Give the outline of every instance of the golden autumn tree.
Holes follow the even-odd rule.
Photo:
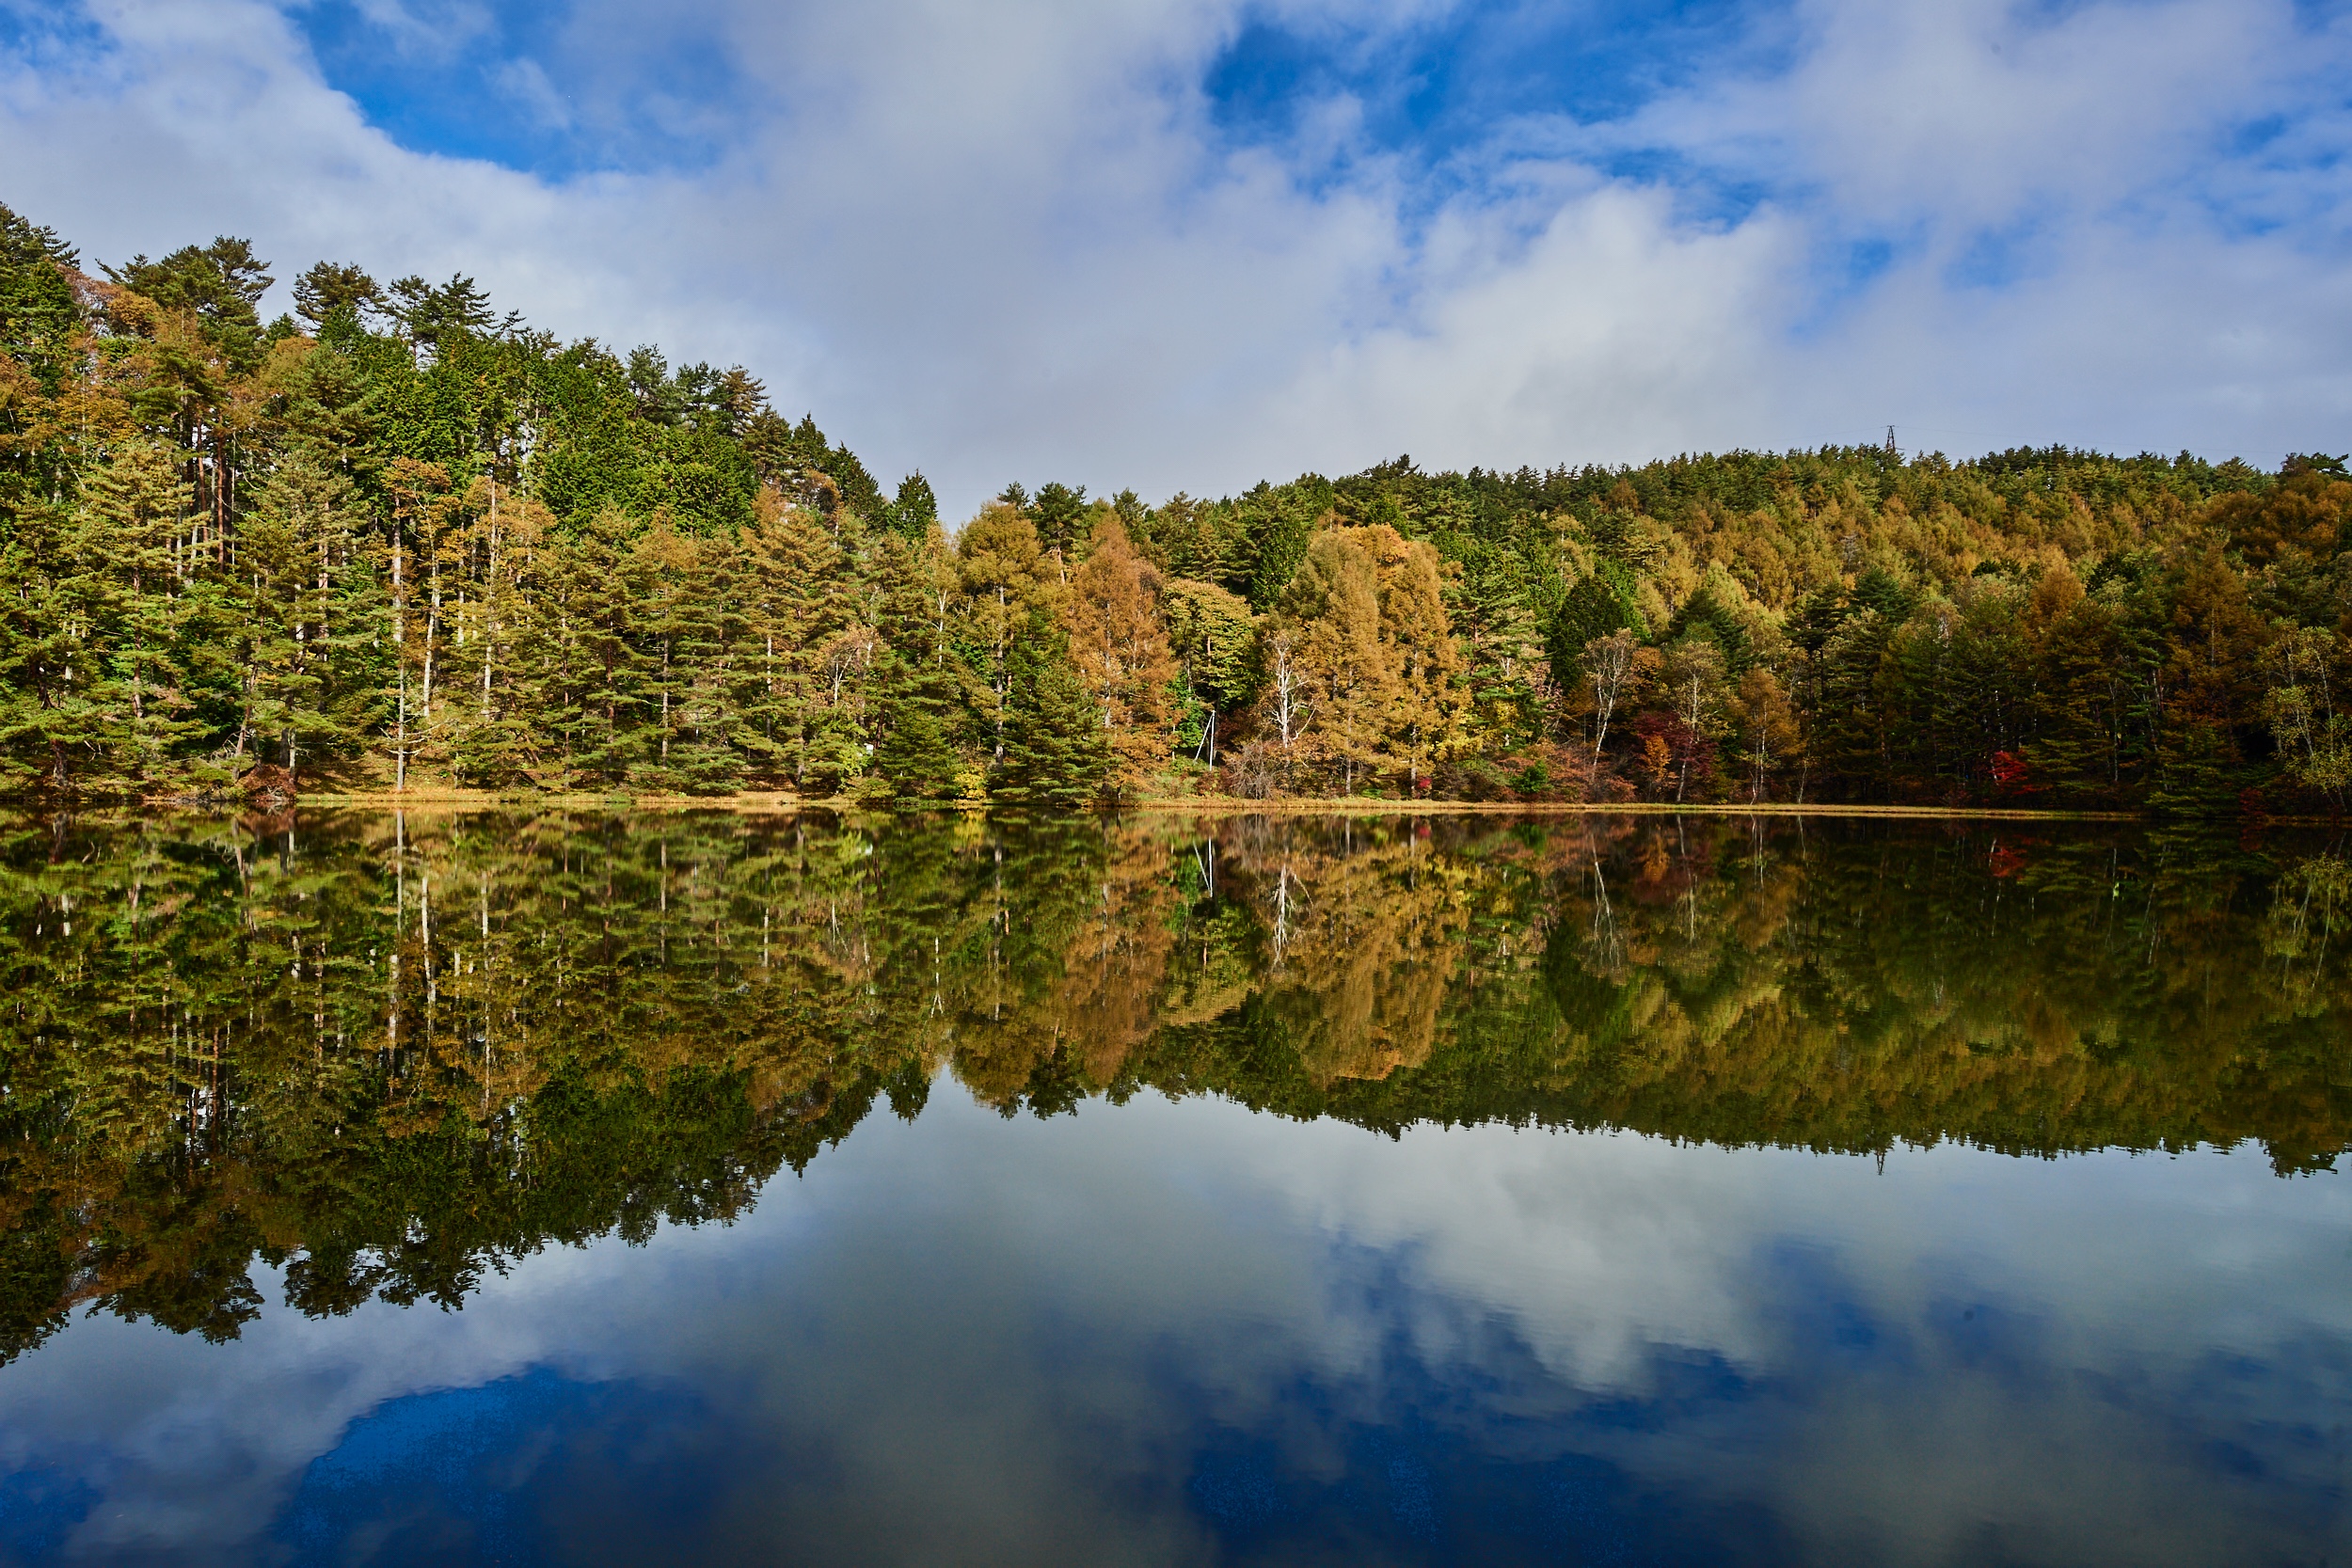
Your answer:
[[[1378,634],[1386,680],[1382,691],[1383,748],[1387,762],[1405,770],[1409,788],[1426,779],[1434,765],[1460,753],[1468,744],[1464,722],[1469,698],[1464,683],[1464,659],[1443,604],[1439,557],[1426,541],[1406,541],[1391,528],[1380,526],[1359,531],[1374,562],[1378,586],[1379,612]]]
[[[1376,770],[1381,756],[1380,733],[1386,670],[1381,641],[1377,573],[1372,554],[1359,546],[1354,530],[1329,529],[1315,534],[1277,617],[1276,636],[1287,663],[1295,663],[1309,716],[1304,737],[1309,757],[1337,777],[1343,793],[1353,793],[1360,777]]]
[[[1410,788],[1436,763],[1459,752],[1463,743],[1462,660],[1444,610],[1438,557],[1429,546],[1377,526],[1325,530],[1314,536],[1277,617],[1274,634],[1297,667],[1305,694],[1309,750],[1347,793],[1353,793],[1366,774],[1402,773]]]
[[[1114,758],[1118,784],[1132,790],[1169,753],[1171,689],[1176,671],[1162,610],[1161,576],[1134,547],[1117,516],[1108,516],[1098,525],[1089,557],[1073,576],[1062,611],[1079,677],[1097,705]]]

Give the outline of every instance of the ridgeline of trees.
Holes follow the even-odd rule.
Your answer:
[[[883,1101],[911,1117],[943,1068],[1004,1115],[1070,1112],[1091,1096],[1216,1094],[1293,1117],[1335,1117],[1387,1132],[1419,1122],[1626,1128],[1668,1138],[1864,1152],[1951,1137],[2018,1155],[2260,1141],[2281,1174],[2327,1168],[2352,1137],[2352,980],[2344,942],[2352,879],[2337,848],[2074,830],[2048,838],[1867,821],[1587,816],[1542,821],[1140,817],[1028,829],[970,813],[946,829],[712,814],[338,818],[258,838],[248,824],[106,826],[60,815],[0,826],[0,1359],[40,1339],[79,1303],[224,1338],[261,1308],[251,1261],[279,1266],[294,1307],[340,1313],[373,1296],[458,1304],[488,1269],[546,1245],[739,1213],[778,1169],[800,1168]]]
[[[2339,459],[2300,455],[2270,474],[2241,464],[2024,449],[1961,463],[1872,448],[1676,458],[1636,468],[1424,474],[1405,458],[1336,482],[1311,475],[1214,501],[1014,485],[949,536],[919,473],[890,491],[809,419],[787,421],[747,372],[558,341],[494,309],[469,279],[377,281],[355,266],[319,262],[294,281],[297,317],[259,318],[271,273],[231,238],[87,274],[59,238],[0,207],[0,787],[22,795],[280,795],[316,785],[793,792],[807,797],[1074,804],[1147,794],[1417,794],[1500,800],[1791,799],[2341,813],[2352,769],[2352,718],[2333,701],[2352,672],[2352,483]]]

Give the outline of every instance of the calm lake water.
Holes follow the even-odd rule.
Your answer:
[[[860,823],[707,815],[7,824],[0,839],[0,1562],[2343,1564],[2352,1560],[2352,1192],[2335,1167],[2352,1137],[2352,867],[2327,835],[1810,819],[1137,820],[1054,830],[967,819]]]

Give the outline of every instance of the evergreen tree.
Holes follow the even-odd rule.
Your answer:
[[[188,561],[183,547],[189,491],[167,452],[140,441],[120,450],[84,483],[80,550],[85,557],[87,595],[81,607],[96,651],[103,649],[90,696],[107,712],[106,736],[118,776],[145,786],[162,779],[170,756],[203,729],[191,691],[187,639],[197,613],[199,563]]]
[[[322,328],[339,313],[345,313],[350,323],[357,326],[361,312],[382,307],[385,297],[383,290],[361,267],[321,261],[298,277],[293,287],[297,315],[314,329]]]
[[[1001,502],[990,505],[961,531],[956,543],[957,593],[953,640],[977,735],[987,749],[992,766],[1003,761],[1009,713],[1013,651],[1017,638],[1041,608],[1051,607],[1058,586],[1047,577],[1042,548],[1035,525],[1019,509]]]
[[[613,784],[628,779],[637,760],[649,693],[639,613],[641,557],[630,546],[628,519],[615,508],[601,511],[561,555],[551,575],[549,616],[553,624],[548,657],[564,701],[551,717],[564,759],[564,777]]]
[[[43,399],[56,396],[72,371],[71,338],[83,320],[68,274],[77,266],[77,254],[48,228],[34,225],[0,203],[0,374],[20,371],[31,384],[8,386],[0,397],[13,448],[10,457],[19,457]]]
[[[1060,554],[1065,560],[1073,558],[1086,539],[1085,521],[1089,514],[1085,485],[1070,486],[1057,483],[1047,483],[1022,509],[1036,529],[1042,551]]]
[[[381,643],[384,612],[373,565],[362,553],[357,494],[348,480],[322,463],[311,448],[298,447],[270,475],[243,531],[239,579],[246,629],[242,642],[248,675],[246,718],[255,755],[295,773],[305,763],[345,764],[365,753],[380,717],[380,680],[389,661],[373,657]]]
[[[645,586],[637,619],[647,686],[647,717],[656,730],[638,765],[637,776],[660,787],[701,793],[733,788],[741,773],[741,757],[725,743],[729,724],[723,662],[731,641],[729,590],[723,569],[725,550],[674,531],[665,516],[635,543],[636,578]]]
[[[1111,782],[1116,760],[1097,705],[1071,657],[1065,631],[1042,608],[1034,610],[1011,652],[1011,689],[1003,757],[993,790],[1005,800],[1071,807],[1095,800]]]
[[[875,622],[883,652],[876,659],[873,684],[877,689],[873,761],[876,772],[891,793],[905,800],[944,800],[962,797],[967,775],[976,773],[957,747],[956,734],[964,691],[958,673],[968,679],[968,667],[951,657],[949,617],[958,598],[959,565],[936,532],[917,547],[887,535],[878,542]]]
[[[1454,637],[1463,647],[1470,721],[1491,749],[1505,753],[1540,737],[1546,715],[1542,689],[1549,673],[1542,600],[1549,585],[1539,565],[1517,552],[1472,540],[1466,547],[1462,578],[1449,586],[1446,596]]]
[[[234,370],[247,373],[259,367],[266,342],[256,306],[274,282],[266,263],[254,255],[248,240],[221,236],[206,246],[186,245],[155,261],[140,254],[121,268],[105,267],[109,278],[168,309],[188,311],[199,322],[206,340],[222,351]]]
[[[24,509],[0,549],[0,743],[22,770],[18,779],[58,796],[81,786],[86,773],[100,778],[113,722],[96,636],[101,631],[103,598],[81,532],[71,515],[46,507]]]
[[[1878,610],[1863,609],[1846,617],[1810,662],[1813,684],[1812,721],[1804,746],[1822,780],[1850,800],[1877,800],[1886,797],[1887,756],[1881,673],[1893,631]]]
[[[1574,689],[1581,681],[1583,651],[1592,641],[1629,627],[1646,637],[1640,610],[1635,605],[1631,576],[1618,562],[1604,560],[1571,586],[1553,610],[1546,629],[1545,647],[1554,685],[1564,690]]]
[[[894,656],[882,671],[878,722],[881,737],[872,758],[877,771],[899,799],[914,801],[943,801],[960,797],[964,763],[951,740],[949,727],[955,689],[946,672],[935,666],[911,664]]]
[[[939,522],[936,499],[931,486],[918,469],[902,480],[887,514],[886,525],[911,542],[920,543]]]
[[[737,743],[751,758],[755,779],[828,794],[863,768],[858,720],[866,676],[879,649],[874,632],[860,623],[848,552],[816,516],[770,491],[763,492],[758,519],[742,533],[738,575],[742,601],[737,646],[730,661]]]

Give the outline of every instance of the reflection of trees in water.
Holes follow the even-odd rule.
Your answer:
[[[781,1165],[801,1166],[884,1098],[912,1116],[941,1065],[1009,1116],[1152,1087],[1392,1130],[1419,1119],[1626,1127],[1679,1138],[1862,1151],[1951,1136],[2018,1153],[2261,1139],[2283,1171],[2324,1165],[2345,1142],[2345,942],[2352,881],[2341,851],[2039,828],[1592,817],[1533,823],[1144,818],[1042,829],[980,821],[866,826],[699,816],[338,820],[260,835],[232,825],[18,825],[0,848],[6,1175],[0,1181],[0,1332],[21,1348],[82,1302],[223,1338],[258,1311],[251,1259],[281,1262],[295,1305],[326,1313],[370,1299],[461,1301],[486,1270],[548,1243],[738,1213]]]
[[[1322,1085],[1340,1078],[1376,1078],[1426,1059],[1435,1043],[1443,1000],[1459,960],[1468,908],[1463,895],[1470,869],[1407,831],[1372,832],[1345,823],[1339,844],[1294,820],[1284,820],[1263,834],[1245,836],[1228,858],[1232,877],[1272,884],[1259,904],[1272,911],[1271,960],[1255,990],[1261,1011],[1272,1014],[1308,1077]]]

